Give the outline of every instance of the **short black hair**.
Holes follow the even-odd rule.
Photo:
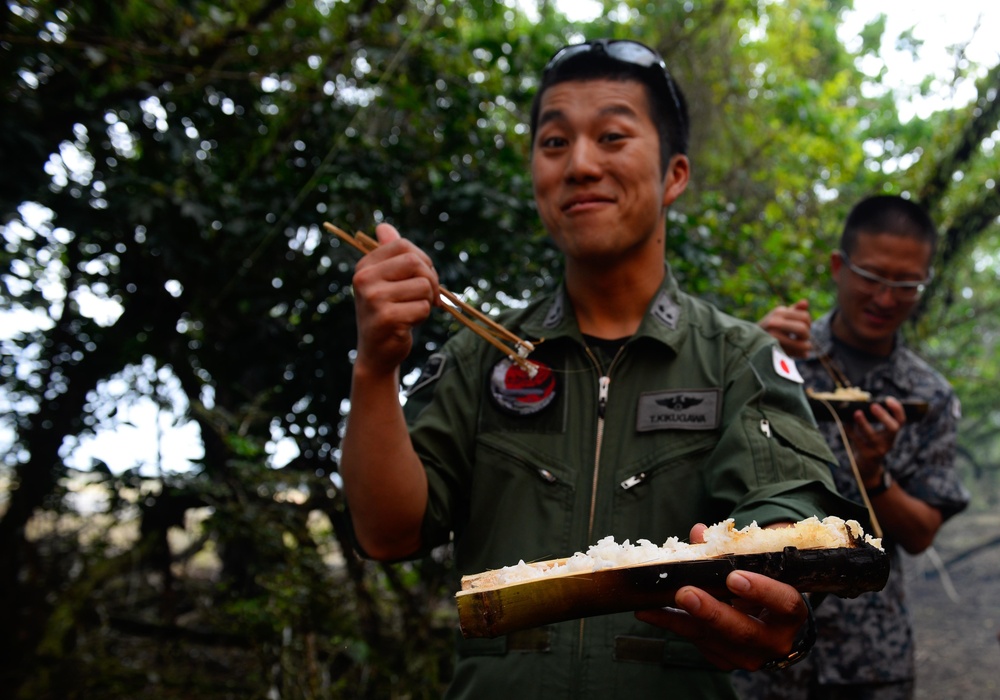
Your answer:
[[[531,108],[530,127],[532,138],[532,148],[540,114],[541,99],[548,88],[561,83],[572,81],[602,80],[634,81],[644,85],[650,107],[650,116],[657,129],[660,142],[661,167],[664,173],[673,154],[687,154],[689,138],[689,126],[687,102],[680,88],[663,66],[659,64],[644,66],[616,59],[604,51],[594,50],[575,54],[566,59],[546,68]],[[606,46],[616,40],[601,39],[588,42],[591,47]],[[657,52],[645,47],[661,61]]]
[[[839,247],[849,256],[855,251],[858,236],[862,234],[886,234],[911,238],[931,244],[931,260],[937,249],[938,233],[936,227],[928,213],[918,204],[897,195],[875,195],[862,200],[854,206],[846,219]]]

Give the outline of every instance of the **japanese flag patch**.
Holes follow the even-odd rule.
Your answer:
[[[779,376],[793,382],[801,384],[805,381],[797,369],[795,362],[778,347],[773,347],[772,352],[774,370]]]

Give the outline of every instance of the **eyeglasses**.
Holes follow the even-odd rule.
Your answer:
[[[889,290],[898,301],[913,301],[919,298],[929,283],[933,280],[934,274],[933,267],[929,270],[927,278],[917,281],[899,281],[887,279],[853,264],[845,251],[840,249],[839,253],[850,271],[856,275],[862,280],[861,287],[866,293],[877,294],[884,288]]]
[[[599,39],[564,47],[555,53],[544,68],[543,75],[563,64],[568,60],[578,56],[591,53],[606,56],[620,62],[644,68],[659,67],[658,75],[662,75],[671,98],[685,151],[686,146],[688,126],[681,103],[675,81],[667,69],[664,61],[658,52],[639,42],[632,40]]]

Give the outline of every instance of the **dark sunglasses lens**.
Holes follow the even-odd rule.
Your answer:
[[[658,56],[649,48],[637,43],[628,41],[623,41],[614,43],[608,45],[608,54],[617,60],[643,67],[650,67],[656,65],[664,65]]]
[[[649,48],[636,42],[625,40],[605,43],[597,42],[580,44],[568,46],[560,50],[553,56],[545,67],[546,71],[555,67],[572,57],[587,53],[605,53],[616,60],[643,67],[649,67],[655,65],[664,65],[661,59]]]
[[[548,62],[544,70],[547,71],[555,67],[574,56],[590,52],[593,47],[589,44],[581,44],[564,47],[557,52]]]

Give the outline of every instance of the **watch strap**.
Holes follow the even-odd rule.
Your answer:
[[[880,483],[872,488],[866,488],[867,495],[871,498],[872,497],[878,496],[886,492],[892,484],[892,479],[889,471],[883,467]]]
[[[801,594],[809,613],[806,621],[799,630],[789,654],[782,658],[769,661],[760,668],[768,671],[787,668],[801,661],[806,658],[816,642],[816,624],[812,606],[808,595]]]

